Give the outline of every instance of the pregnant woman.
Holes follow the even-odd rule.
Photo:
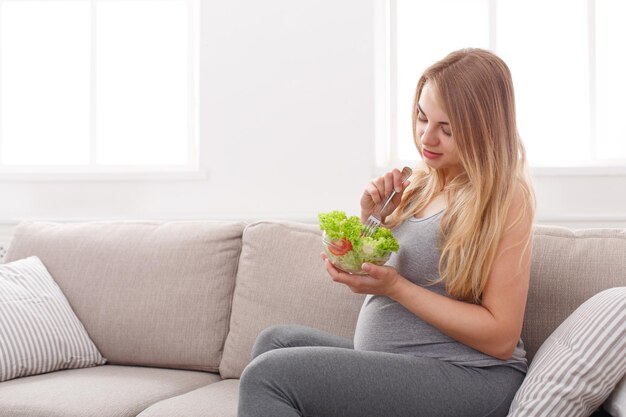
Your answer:
[[[362,221],[379,210],[387,196],[395,189],[397,193],[383,216],[384,226],[391,228],[401,247],[384,266],[362,265],[368,276],[350,275],[336,269],[322,253],[328,275],[337,283],[348,286],[353,292],[367,295],[359,315],[353,341],[303,326],[272,326],[261,333],[255,342],[251,362],[241,375],[239,417],[280,417],[505,416],[528,367],[520,337],[529,284],[532,225],[535,205],[532,187],[526,171],[525,151],[517,130],[513,86],[509,68],[496,54],[478,48],[455,51],[426,70],[417,83],[413,108],[414,143],[423,161],[404,185],[397,168],[367,184],[360,202]]]

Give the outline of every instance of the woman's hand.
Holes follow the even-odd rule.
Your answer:
[[[383,221],[386,216],[392,213],[399,204],[403,193],[406,188],[410,183],[409,181],[402,182],[402,172],[396,168],[391,171],[386,173],[382,176],[374,179],[371,183],[367,185],[363,193],[360,201],[361,209],[361,220],[364,224],[371,213],[378,213],[391,192],[395,190],[396,193],[381,215]]]
[[[383,295],[393,298],[400,289],[403,283],[408,281],[397,272],[393,267],[385,266],[379,266],[367,263],[363,263],[363,269],[369,275],[354,275],[343,272],[333,266],[326,254],[322,252],[321,256],[325,263],[325,267],[328,273],[335,282],[341,283],[349,287],[353,293]]]

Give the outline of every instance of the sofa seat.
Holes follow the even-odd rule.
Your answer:
[[[239,379],[228,379],[202,387],[182,395],[165,400],[154,404],[138,415],[138,417],[236,417],[239,391]]]
[[[116,417],[135,416],[154,403],[192,391],[198,388],[222,380],[217,374],[204,372],[131,366],[102,365],[97,367],[60,371],[6,381],[0,384],[0,409],[3,415],[14,417]]]

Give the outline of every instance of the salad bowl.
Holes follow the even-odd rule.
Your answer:
[[[389,229],[380,226],[372,236],[362,236],[363,225],[357,216],[347,217],[344,211],[333,211],[319,214],[320,226],[322,232],[322,242],[326,253],[330,261],[336,268],[351,274],[366,275],[367,273],[362,270],[362,264],[366,262],[377,265],[383,265],[388,261],[392,253],[399,249],[399,244]]]
[[[323,232],[322,240],[325,251],[331,263],[338,269],[351,274],[366,275],[367,273],[362,270],[361,265],[365,262],[377,265],[384,265],[389,259],[392,252],[390,251],[384,254],[376,255],[368,248],[357,250],[354,249],[349,241],[343,239],[334,241],[329,239]]]

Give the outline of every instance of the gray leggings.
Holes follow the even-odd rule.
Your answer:
[[[506,416],[511,402],[524,377],[524,373],[507,366],[495,366],[487,368],[465,367],[434,359],[399,354],[353,350],[352,341],[315,329],[303,326],[283,325],[266,328],[258,337],[253,348],[252,360],[244,370],[240,382],[238,417],[368,417],[421,416],[436,417],[440,416],[485,417]]]

